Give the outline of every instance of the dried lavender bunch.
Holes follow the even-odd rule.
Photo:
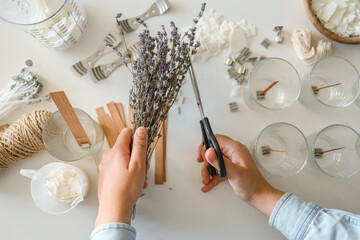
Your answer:
[[[186,74],[190,66],[190,55],[196,54],[196,50],[200,45],[199,41],[195,41],[196,25],[205,10],[206,3],[203,3],[199,15],[193,20],[195,25],[182,35],[173,21],[170,22],[171,30],[170,37],[162,24],[162,30],[157,32],[156,36],[151,36],[147,25],[139,19],[137,21],[145,27],[139,36],[139,57],[131,61],[131,56],[127,57],[128,60],[124,63],[132,70],[133,78],[133,85],[130,91],[129,102],[130,108],[133,109],[133,122],[134,130],[141,126],[147,127],[148,133],[147,160],[149,160],[156,144],[157,139],[160,137],[159,132],[163,122],[167,117],[168,112],[175,100],[184,80]],[[132,66],[128,66],[129,61]],[[119,33],[123,36],[123,32]]]

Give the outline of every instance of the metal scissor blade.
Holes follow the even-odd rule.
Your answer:
[[[201,99],[197,82],[193,67],[191,60],[191,55],[190,58],[190,64],[189,73],[193,88],[194,92],[198,107],[200,112],[201,118],[202,120],[205,117],[204,114],[202,103]]]

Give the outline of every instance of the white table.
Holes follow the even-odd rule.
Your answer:
[[[163,185],[154,185],[154,165],[148,174],[150,185],[144,197],[138,201],[137,216],[133,224],[138,230],[138,239],[156,239],[284,239],[282,235],[268,226],[266,218],[236,197],[226,182],[207,194],[200,192],[201,185],[200,166],[196,161],[197,145],[201,140],[198,110],[195,103],[190,82],[183,86],[183,94],[186,98],[181,115],[171,112],[169,117],[167,161],[167,182]],[[1,22],[0,55],[1,88],[23,67],[26,59],[32,59],[44,83],[44,91],[65,90],[73,105],[84,110],[96,119],[95,109],[111,101],[127,102],[132,79],[126,68],[119,69],[107,80],[94,84],[87,75],[78,80],[68,69],[72,64],[89,55],[98,45],[106,34],[114,25],[114,17],[117,12],[123,12],[126,17],[135,16],[147,8],[152,1],[136,0],[106,0],[100,1],[88,0],[83,2],[88,16],[88,27],[84,37],[79,44],[65,51],[59,52],[48,49],[14,26]],[[18,162],[0,173],[0,238],[10,240],[17,239],[87,239],[91,233],[97,212],[97,173],[94,164],[87,159],[73,162],[89,175],[91,187],[85,201],[67,214],[56,216],[45,214],[34,205],[30,193],[30,180],[18,174],[21,169],[31,168],[37,169],[48,163],[56,160],[44,151],[28,159]],[[206,111],[216,132],[228,135],[248,145],[264,127],[275,122],[284,121],[295,125],[308,135],[330,124],[341,123],[348,125],[359,131],[359,106],[353,105],[345,109],[322,114],[307,109],[298,102],[291,109],[269,113],[259,113],[251,111],[241,98],[237,99],[241,111],[234,113],[229,112],[231,81],[225,78],[227,68],[224,64],[224,56],[219,56],[206,63],[196,62],[199,85]],[[288,38],[284,45],[273,45],[267,51],[259,44],[265,37],[272,39],[274,35],[272,28],[277,25],[283,25],[288,30],[300,27],[312,29],[316,39],[322,37],[308,21],[301,1],[278,0],[274,1],[253,0],[249,1],[222,1],[208,0],[208,9],[213,8],[230,20],[238,21],[244,18],[254,23],[258,28],[258,34],[252,41],[251,50],[259,55],[283,57],[295,65],[301,77],[311,68],[303,65],[296,57]],[[358,201],[360,194],[358,186],[360,173],[348,179],[337,180],[306,168],[296,176],[288,178],[279,178],[263,173],[270,183],[285,191],[290,191],[304,198],[329,208],[338,208],[360,214]],[[200,7],[200,1],[187,0],[173,1],[171,10],[166,15],[149,20],[150,29],[157,30],[159,26],[173,20],[180,26],[189,26]],[[345,57],[355,64],[359,70],[360,62],[359,47],[334,43],[335,55]],[[53,103],[45,103],[41,105],[24,106],[13,112],[6,122],[10,123],[24,114],[36,109],[56,110]],[[134,33],[127,38],[130,43],[136,40],[138,34]]]

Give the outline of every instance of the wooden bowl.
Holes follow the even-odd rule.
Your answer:
[[[304,0],[305,9],[310,20],[317,30],[323,34],[325,36],[337,42],[343,43],[346,44],[360,44],[360,36],[352,37],[342,37],[332,32],[324,27],[316,16],[312,10],[311,4],[312,0]]]

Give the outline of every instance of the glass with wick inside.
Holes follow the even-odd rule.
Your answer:
[[[253,145],[253,155],[258,165],[267,172],[276,176],[287,177],[295,175],[301,171],[307,162],[308,156],[308,151],[307,140],[301,131],[293,125],[282,122],[278,122],[270,125],[263,129],[258,136],[257,136]]]
[[[279,110],[287,108],[293,105],[299,97],[301,88],[301,84],[299,76],[295,68],[286,60],[279,58],[269,58],[262,60],[255,65],[250,74],[247,85],[243,89],[244,100],[249,107],[253,110],[258,111]]]
[[[308,136],[309,150],[310,157],[309,158],[309,167],[315,169],[319,169],[326,174],[333,177],[342,178],[349,177],[357,173],[360,169],[360,135],[353,129],[347,126],[339,124],[335,124],[327,127],[318,132],[312,134]]]
[[[23,30],[48,47],[58,50],[65,49],[74,45],[80,40],[84,33],[86,26],[86,14],[84,9],[78,0],[61,0],[57,1],[53,0],[19,0],[15,1],[11,0],[2,0],[0,3],[0,19],[23,28]]]
[[[305,106],[315,110],[327,110],[337,108],[343,108],[349,106],[356,100],[359,95],[360,87],[359,83],[360,79],[359,73],[351,62],[343,58],[331,56],[323,59],[318,62],[307,75],[304,76],[302,83],[302,91],[299,99]]]

